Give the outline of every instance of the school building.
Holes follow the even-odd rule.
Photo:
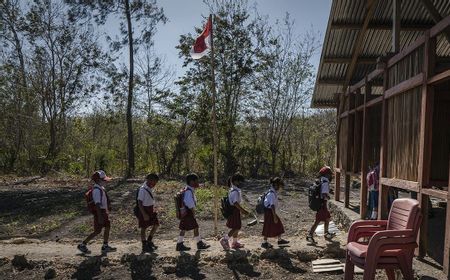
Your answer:
[[[394,188],[406,191],[420,202],[423,215],[417,254],[423,256],[428,255],[432,229],[429,224],[430,198],[436,199],[447,205],[441,222],[445,232],[438,250],[441,254],[440,263],[445,273],[449,276],[450,228],[449,186],[450,138],[450,0],[333,0],[324,41],[312,102],[313,108],[333,108],[337,109],[336,158],[335,164],[336,180],[335,200],[343,200],[345,207],[349,207],[352,180],[356,178],[361,181],[358,211],[362,219],[366,216],[367,192],[366,176],[370,166],[380,163],[379,218],[387,218],[387,198],[389,189]]]

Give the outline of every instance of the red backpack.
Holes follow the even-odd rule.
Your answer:
[[[85,194],[85,197],[87,204],[88,211],[93,214],[97,212],[95,203],[93,199],[93,191],[95,188],[100,189],[101,193],[101,197],[100,200],[102,200],[103,192],[100,187],[98,187],[94,185],[95,186],[89,186],[88,190]]]

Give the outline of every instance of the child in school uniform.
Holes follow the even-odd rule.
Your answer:
[[[91,178],[94,184],[92,191],[92,198],[96,209],[93,213],[93,217],[94,219],[93,223],[94,231],[81,243],[77,247],[81,252],[86,253],[91,253],[87,247],[88,242],[92,240],[96,236],[101,233],[102,229],[104,228],[103,242],[103,246],[101,248],[102,253],[104,253],[116,251],[116,248],[109,246],[108,242],[109,240],[110,227],[109,212],[109,208],[110,202],[107,195],[106,191],[104,187],[110,179],[103,170],[98,170],[93,174]]]
[[[155,199],[153,191],[154,188],[158,182],[159,178],[157,174],[152,173],[146,176],[146,180],[143,185],[139,189],[137,199],[139,211],[137,216],[138,220],[139,228],[141,229],[142,251],[145,252],[151,252],[158,248],[153,242],[153,237],[155,233],[159,226],[159,221],[157,215],[157,213],[154,208],[155,206]],[[146,229],[151,226],[152,227],[150,233],[146,239]]]
[[[282,239],[281,236],[285,231],[282,222],[277,213],[278,205],[278,193],[284,185],[284,183],[281,178],[275,177],[270,180],[271,187],[265,196],[264,203],[264,224],[262,234],[264,238],[264,241],[260,247],[267,249],[274,247],[268,242],[268,238],[278,237],[278,245],[285,245],[289,243],[289,241]]]
[[[179,251],[187,251],[191,248],[184,245],[184,236],[186,231],[194,230],[194,238],[196,241],[198,250],[206,249],[210,247],[210,245],[206,244],[201,238],[199,234],[199,227],[195,217],[195,212],[196,202],[195,191],[199,186],[199,177],[193,173],[186,176],[186,186],[183,191],[183,203],[186,213],[180,220],[179,228],[180,230],[180,234],[177,241],[176,250]]]
[[[320,209],[316,213],[315,221],[308,234],[306,238],[308,242],[316,243],[313,237],[315,231],[320,222],[324,222],[324,235],[325,239],[331,239],[336,235],[333,233],[329,233],[328,229],[331,216],[328,210],[327,204],[327,200],[331,197],[329,195],[330,187],[329,185],[332,180],[333,176],[333,172],[329,166],[325,166],[320,169],[319,173],[319,177],[321,185],[321,194],[322,204]]]
[[[242,248],[245,246],[238,242],[238,233],[242,226],[241,217],[241,213],[245,215],[249,213],[241,206],[242,196],[241,189],[239,188],[244,181],[244,177],[240,174],[236,173],[228,179],[228,184],[229,188],[228,197],[229,202],[232,208],[232,215],[227,219],[226,226],[230,229],[229,233],[224,235],[224,236],[220,241],[220,243],[225,250],[230,250],[230,245],[229,240],[232,239],[232,243],[231,248],[236,249]]]

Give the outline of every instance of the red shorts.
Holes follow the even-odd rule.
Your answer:
[[[101,231],[103,227],[108,227],[110,226],[110,222],[108,213],[107,213],[106,209],[101,209],[100,215],[101,214],[103,218],[103,224],[100,225],[98,222],[98,215],[96,211],[95,211],[93,215],[94,217],[94,231],[97,232]]]
[[[153,211],[153,206],[143,206],[144,210],[149,216],[149,220],[147,221],[145,221],[140,210],[138,212],[138,216],[139,228],[146,228],[153,225],[159,225],[159,221],[157,215],[157,213]]]
[[[240,210],[236,207],[233,206],[232,216],[228,217],[226,225],[227,227],[234,230],[238,230],[242,227]]]
[[[325,201],[322,203],[322,207],[317,211],[316,216],[316,222],[321,222],[321,221],[325,222],[326,220],[331,218],[330,212],[329,211],[327,207],[327,201]]]
[[[194,217],[193,212],[189,209],[188,209],[186,214],[180,221],[179,225],[179,229],[182,230],[187,231],[192,230],[199,227],[197,222],[195,218]]]
[[[278,223],[274,223],[274,217],[271,209],[265,209],[264,212],[264,222],[262,234],[265,237],[276,237],[284,233],[285,232],[284,227],[281,221],[281,219],[278,219]]]

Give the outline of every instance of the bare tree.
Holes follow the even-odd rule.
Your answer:
[[[277,158],[279,154],[281,145],[294,118],[299,112],[300,108],[309,100],[313,84],[313,67],[311,63],[311,59],[317,47],[316,37],[311,33],[308,33],[301,39],[295,37],[292,30],[293,23],[287,14],[282,24],[270,40],[271,44],[266,44],[266,49],[268,60],[268,65],[260,74],[257,80],[257,88],[261,93],[258,97],[259,106],[261,111],[261,115],[267,119],[267,134],[266,138],[271,154],[271,162],[272,174],[275,174],[276,170]]]

